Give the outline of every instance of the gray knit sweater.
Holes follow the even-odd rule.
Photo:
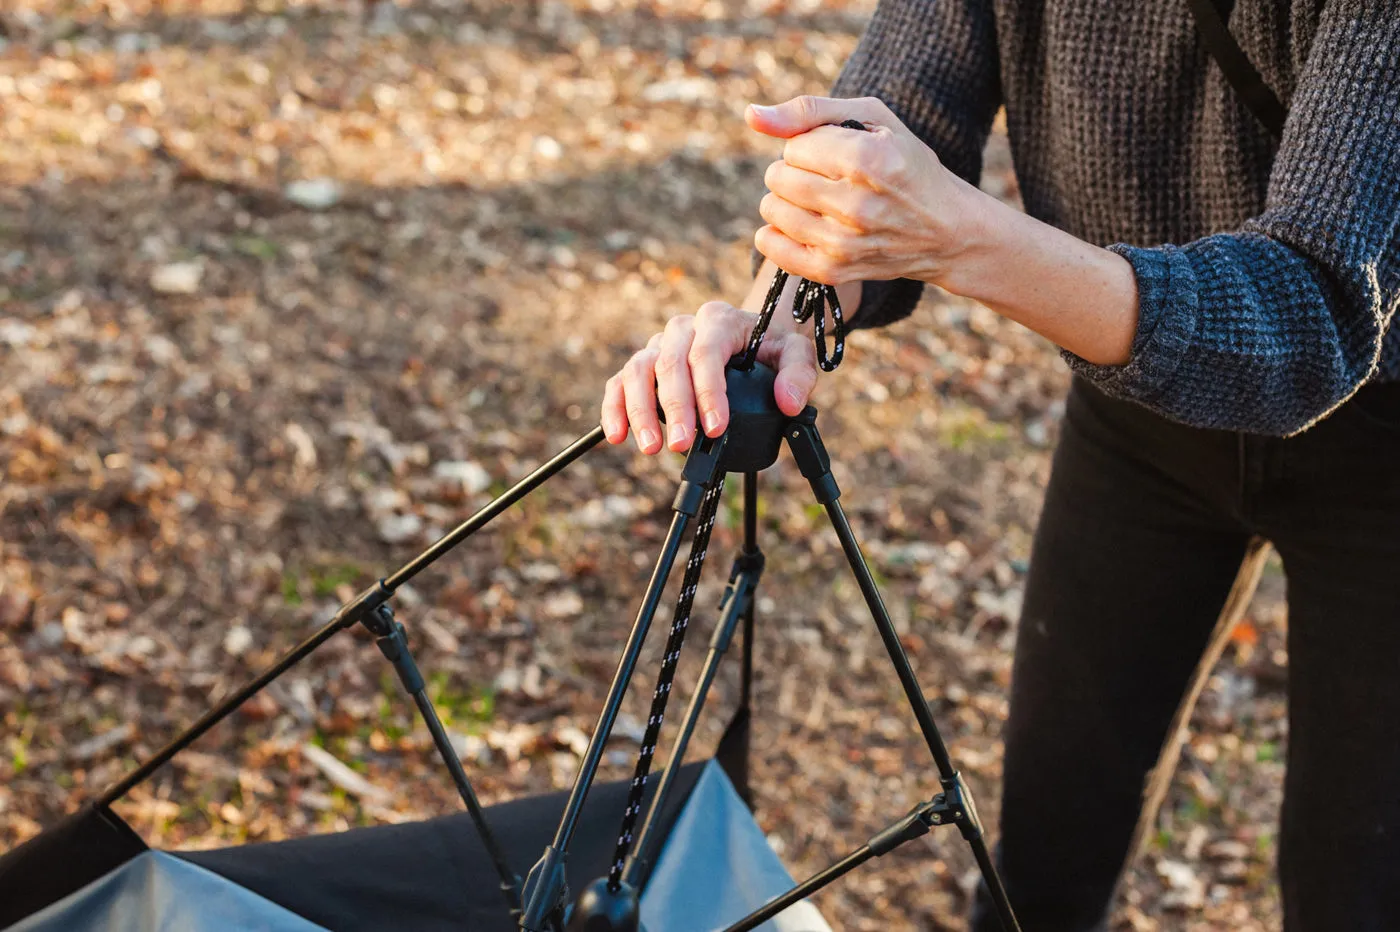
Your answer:
[[[1127,365],[1099,367],[1066,353],[1070,366],[1108,391],[1191,425],[1273,434],[1293,434],[1323,416],[1369,380],[1400,381],[1400,327],[1388,327],[1400,301],[1400,0],[1237,0],[1229,25],[1245,52],[1291,112],[1280,145],[1254,120],[1200,46],[1185,0],[883,0],[836,85],[836,96],[878,96],[958,174],[976,183],[982,152],[996,109],[1004,104],[1017,177],[1028,213],[1088,241],[1109,246],[1136,269],[1141,318]],[[901,281],[868,285],[855,325],[883,325],[911,313],[922,286]]]

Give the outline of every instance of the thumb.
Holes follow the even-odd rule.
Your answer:
[[[841,99],[803,95],[774,106],[751,104],[746,108],[745,117],[749,127],[760,133],[779,138],[791,138],[826,124],[839,124],[847,120],[862,122],[881,122],[875,106],[877,102],[870,99]]]
[[[809,336],[799,332],[787,335],[776,354],[776,359],[765,359],[766,363],[775,367],[777,371],[774,387],[774,398],[781,411],[788,416],[795,416],[803,410],[817,381],[818,375],[815,360],[815,347]],[[760,357],[768,354],[760,353]]]

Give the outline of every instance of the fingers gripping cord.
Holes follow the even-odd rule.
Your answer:
[[[800,324],[810,319],[814,321],[815,343],[819,367],[825,372],[832,372],[842,361],[846,331],[843,312],[835,287],[799,278],[794,297],[792,316]],[[775,274],[756,323],[744,352],[737,364],[738,368],[747,371],[755,364],[760,345],[769,327],[790,274],[780,268]],[[826,305],[831,309],[833,346],[829,353],[826,341]],[[866,127],[858,121],[846,120],[839,125],[844,128],[866,131]]]
[[[625,808],[613,862],[609,871],[608,884],[610,891],[616,892],[620,889],[625,863],[632,843],[634,830],[641,811],[646,783],[659,740],[665,712],[690,618],[699,579],[702,570],[725,479],[721,473],[702,501],[671,629],[662,660],[650,711]],[[672,761],[669,766],[677,766],[680,761]]]

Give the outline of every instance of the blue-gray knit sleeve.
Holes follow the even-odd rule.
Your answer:
[[[1290,113],[1272,172],[1264,211],[1237,230],[1183,244],[1144,248],[1121,244],[1110,247],[1130,262],[1138,279],[1139,323],[1128,364],[1098,367],[1066,352],[1072,367],[1111,393],[1140,402],[1169,417],[1196,426],[1285,435],[1302,430],[1344,401],[1375,372],[1381,348],[1400,300],[1400,11],[1388,0],[1337,0],[1327,5],[1290,106]]]
[[[975,185],[980,180],[983,152],[1001,97],[994,12],[990,0],[882,0],[833,88],[831,95],[844,98],[869,96],[881,99],[915,135],[927,144],[949,169]],[[919,300],[923,285],[911,279],[865,282],[859,309],[851,321],[852,328],[883,326],[908,316]]]

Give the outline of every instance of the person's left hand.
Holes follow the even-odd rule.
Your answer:
[[[787,140],[782,159],[769,166],[764,179],[770,192],[761,201],[760,212],[767,224],[755,234],[755,247],[783,270],[830,286],[856,281],[910,278],[938,284],[955,258],[975,239],[979,212],[987,196],[946,169],[935,154],[877,98],[839,99],[803,96],[773,107],[749,106],[745,118],[755,131]],[[847,119],[863,123],[869,133],[838,126]]]

